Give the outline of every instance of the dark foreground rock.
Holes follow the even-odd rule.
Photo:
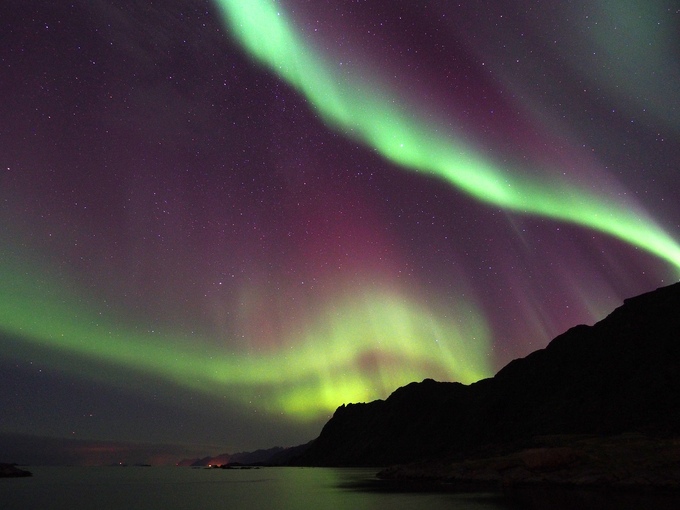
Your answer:
[[[463,460],[448,460],[428,461],[389,467],[378,474],[379,478],[407,483],[423,483],[438,484],[441,488],[476,485],[505,490],[530,485],[555,485],[588,488],[634,488],[680,490],[680,439],[666,438],[652,438],[636,434],[626,434],[612,437],[574,436],[550,436],[535,439],[535,446],[497,455],[479,456]]]
[[[0,478],[19,477],[25,477],[32,476],[32,473],[28,471],[20,469],[12,464],[0,463]]]
[[[377,474],[387,490],[498,492],[524,509],[579,510],[636,510],[644,508],[659,510],[675,510],[680,507],[680,439],[647,437],[635,434],[626,434],[612,437],[564,436],[535,438],[535,446],[495,456],[483,456],[462,460],[440,460],[390,467]]]

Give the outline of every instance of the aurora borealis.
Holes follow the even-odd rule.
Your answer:
[[[572,325],[597,322],[625,298],[676,281],[680,272],[680,207],[676,198],[680,137],[679,10],[670,2],[486,2],[216,1],[112,2],[101,0],[47,6],[38,0],[2,4],[0,168],[0,365],[9,383],[0,388],[0,431],[85,439],[207,445],[227,451],[303,443],[315,436],[338,404],[384,398],[399,386],[428,377],[469,383],[490,376],[511,360],[539,348]]]

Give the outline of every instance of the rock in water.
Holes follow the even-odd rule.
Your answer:
[[[23,477],[32,476],[31,472],[17,468],[15,465],[11,464],[0,463],[0,477]]]

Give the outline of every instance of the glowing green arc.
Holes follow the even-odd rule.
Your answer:
[[[334,301],[300,329],[280,332],[281,342],[277,348],[259,352],[242,351],[228,354],[219,346],[196,336],[151,333],[143,327],[125,324],[95,310],[96,302],[84,302],[47,275],[0,251],[6,264],[0,267],[0,303],[0,339],[7,333],[13,337],[1,354],[26,360],[33,359],[35,348],[52,350],[51,364],[71,373],[121,385],[128,384],[118,369],[123,368],[164,378],[178,386],[210,395],[223,396],[227,391],[231,398],[244,404],[257,399],[257,406],[271,413],[284,413],[292,418],[309,419],[332,412],[340,403],[371,400],[385,396],[396,387],[437,374],[443,377],[470,383],[491,374],[487,358],[489,333],[480,315],[465,304],[465,323],[458,323],[417,303],[386,289],[371,288]],[[366,356],[376,358],[371,366],[361,367],[361,359]],[[475,345],[467,345],[468,338],[477,338]]]
[[[659,226],[617,201],[595,196],[592,192],[563,183],[559,186],[551,186],[514,175],[497,167],[493,163],[451,137],[444,136],[399,105],[400,101],[376,84],[369,84],[331,66],[303,41],[274,0],[215,0],[233,35],[247,51],[306,97],[328,125],[373,147],[385,158],[407,169],[432,175],[442,179],[478,199],[518,213],[539,215],[592,228],[644,249],[680,268],[680,245]]]

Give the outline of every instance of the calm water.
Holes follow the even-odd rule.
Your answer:
[[[347,509],[358,510],[399,509],[446,510],[505,510],[509,509],[493,495],[472,495],[370,492],[348,489],[347,485],[373,478],[375,470],[357,469],[297,468],[265,468],[254,470],[220,470],[162,467],[101,467],[97,468],[55,467],[30,467],[34,477],[18,479],[0,479],[0,510],[92,509],[97,510],[124,509],[163,510],[213,508],[268,509],[287,510]]]

